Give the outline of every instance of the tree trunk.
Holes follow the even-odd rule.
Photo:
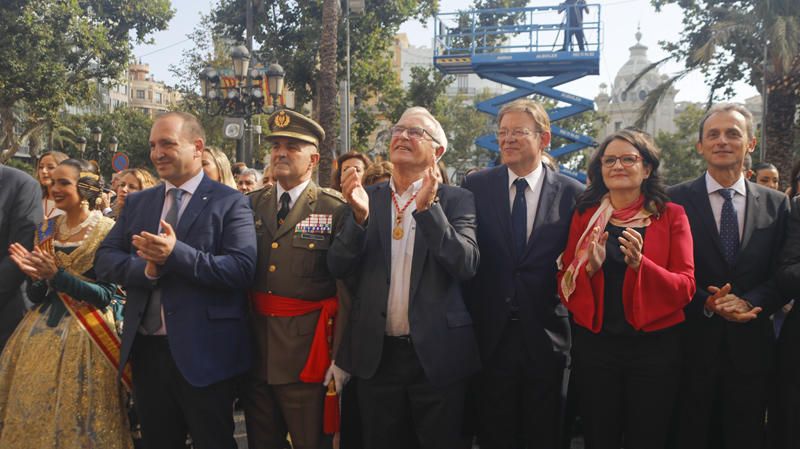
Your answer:
[[[778,168],[782,183],[782,188],[788,187],[790,174],[793,166],[794,158],[794,131],[795,113],[797,106],[800,102],[800,97],[793,87],[785,88],[781,85],[768,88],[768,108],[767,115],[764,120],[765,124],[767,144],[765,156],[765,161],[773,164]]]
[[[2,122],[3,134],[2,144],[0,147],[0,164],[4,164],[14,156],[18,150],[20,145],[20,142],[15,133],[16,118],[13,109],[10,107],[0,108],[0,122]]]
[[[338,0],[323,0],[322,32],[320,46],[320,67],[318,87],[318,93],[320,112],[320,124],[325,131],[326,136],[320,148],[319,184],[326,187],[330,186],[334,150],[337,140],[337,85],[336,78],[338,65],[337,58],[338,4]]]

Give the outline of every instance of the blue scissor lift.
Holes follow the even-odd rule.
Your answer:
[[[584,12],[582,27],[575,26],[562,5],[475,10],[435,15],[435,28],[434,65],[446,74],[476,74],[481,77],[512,87],[512,91],[477,104],[478,110],[495,116],[504,103],[535,94],[556,100],[558,106],[548,111],[551,123],[595,108],[592,100],[558,90],[558,86],[586,76],[599,74],[600,36],[600,4],[587,4],[588,13]],[[552,124],[551,133],[566,139],[572,143],[549,151],[554,158],[597,144],[591,137],[568,130]],[[579,48],[576,37],[563,51],[564,33],[583,30],[585,41],[583,51]],[[476,139],[476,144],[495,152],[499,151],[495,135],[487,134]],[[564,173],[585,181],[585,174],[573,172],[564,168]],[[523,78],[547,77],[534,83]]]

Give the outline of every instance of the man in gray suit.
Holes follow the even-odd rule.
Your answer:
[[[40,186],[36,180],[22,171],[9,167],[0,165],[0,350],[1,350],[23,316],[25,308],[20,288],[25,276],[9,258],[8,248],[11,243],[18,242],[31,251],[35,232],[43,217]]]
[[[463,300],[461,283],[475,275],[479,257],[475,234],[475,208],[472,194],[464,189],[439,184],[434,175],[437,160],[446,150],[447,140],[440,124],[426,109],[417,107],[408,109],[393,128],[389,154],[394,170],[391,181],[364,188],[359,174],[354,170],[343,173],[343,193],[352,212],[345,215],[342,231],[337,234],[328,252],[330,273],[349,282],[353,300],[349,323],[335,364],[355,376],[359,408],[363,424],[363,439],[366,449],[451,448],[457,447],[461,428],[466,378],[479,368],[479,358],[471,319]]]

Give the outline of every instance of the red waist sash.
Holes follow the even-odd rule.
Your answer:
[[[306,363],[299,376],[301,381],[306,383],[323,382],[325,374],[331,363],[331,350],[334,321],[338,308],[338,297],[332,297],[317,301],[310,301],[280,296],[262,292],[252,291],[252,302],[255,310],[262,315],[280,317],[293,317],[308,314],[320,310],[320,315],[316,327],[308,357]]]

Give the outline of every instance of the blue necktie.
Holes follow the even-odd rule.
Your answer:
[[[513,183],[516,188],[516,194],[514,199],[511,217],[512,221],[513,242],[517,250],[517,256],[521,258],[524,252],[527,242],[527,205],[525,197],[525,190],[529,187],[526,178],[517,178]]]
[[[719,231],[724,257],[729,264],[734,264],[739,250],[739,230],[737,213],[732,201],[733,196],[735,193],[733,189],[722,189],[717,191],[724,199],[724,201],[721,213]]]
[[[141,326],[147,333],[148,335],[152,335],[162,327],[161,312],[161,289],[159,288],[152,291],[142,319]],[[179,188],[173,188],[168,193],[172,198],[172,202],[164,219],[164,221],[171,225],[175,231],[177,226],[182,198],[185,191]]]

